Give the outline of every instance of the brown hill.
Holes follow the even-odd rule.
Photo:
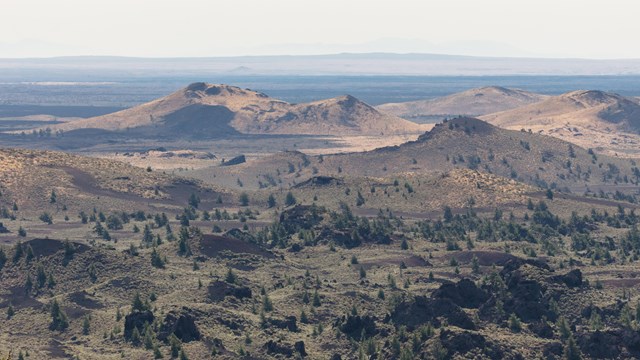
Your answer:
[[[514,109],[483,116],[483,118],[495,125],[503,127],[527,127],[560,126],[567,124],[589,127],[609,127],[629,131],[640,131],[640,106],[635,102],[616,94],[592,90],[580,90],[549,98],[541,102]]]
[[[610,187],[615,183],[633,183],[637,180],[633,171],[634,163],[630,160],[598,155],[563,140],[540,134],[502,129],[475,118],[457,118],[435,126],[417,140],[398,146],[382,148],[367,152],[313,157],[298,153],[284,153],[249,162],[238,167],[199,169],[199,178],[206,180],[215,176],[215,180],[228,179],[227,185],[238,179],[246,185],[261,187],[294,185],[314,176],[322,175],[337,177],[373,177],[388,178],[424,174],[444,173],[460,168],[469,169],[500,176],[543,187],[566,188],[582,193],[589,187],[593,190]]]
[[[351,96],[345,96],[310,103],[293,105],[277,99],[273,99],[262,93],[226,85],[215,85],[195,82],[187,87],[165,97],[122,111],[98,117],[61,124],[51,127],[54,131],[58,130],[69,131],[84,129],[100,129],[112,131],[125,131],[129,133],[154,137],[157,136],[210,138],[240,133],[249,134],[303,134],[326,135],[371,135],[417,133],[424,130],[420,125],[392,116],[380,113],[372,107]]]
[[[15,203],[21,211],[33,212],[48,211],[53,213],[84,210],[97,207],[119,211],[157,206],[180,208],[186,204],[189,196],[193,193],[199,194],[203,201],[212,200],[218,193],[211,187],[203,187],[196,181],[180,178],[155,171],[150,171],[112,160],[85,157],[58,152],[15,149],[0,149],[0,208],[11,209]],[[51,193],[55,193],[55,202],[52,198]]]
[[[384,104],[377,107],[381,111],[408,119],[421,118],[440,116],[462,115],[475,116],[516,108],[541,101],[547,98],[547,96],[533,93],[517,89],[510,89],[502,87],[491,86],[473,89],[443,97],[434,99],[399,103],[394,103]]]
[[[529,129],[565,139],[585,147],[600,147],[614,151],[627,151],[637,147],[637,135],[640,131],[640,105],[636,102],[616,94],[590,90],[580,90],[549,98],[541,102],[514,109],[483,116],[482,119],[498,126],[510,129]]]

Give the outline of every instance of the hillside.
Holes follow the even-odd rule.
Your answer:
[[[533,133],[503,129],[474,118],[457,118],[435,126],[417,140],[398,146],[382,148],[367,152],[325,156],[308,156],[298,153],[284,153],[249,162],[238,167],[216,167],[198,170],[196,175],[203,180],[215,178],[216,182],[226,180],[226,186],[233,186],[238,179],[246,185],[263,187],[276,186],[292,186],[318,174],[337,177],[375,177],[390,178],[415,174],[433,174],[444,173],[459,168],[469,169],[513,179],[535,186],[569,189],[574,192],[582,193],[588,190],[595,191],[602,187],[610,187],[616,184],[627,184],[631,188],[635,188],[636,178],[632,169],[637,165],[631,160],[599,155],[554,137]]]
[[[32,214],[48,211],[54,214],[63,215],[68,212],[84,210],[100,207],[106,210],[120,211],[134,208],[160,207],[180,209],[192,193],[201,194],[201,198],[211,200],[216,194],[212,187],[202,187],[196,181],[180,178],[151,170],[147,170],[116,161],[78,156],[57,152],[14,149],[0,149],[0,208],[10,211],[14,205],[23,213],[28,212]]]
[[[81,129],[98,129],[124,132],[131,135],[150,137],[179,137],[214,138],[236,134],[298,134],[321,135],[371,135],[417,133],[424,129],[420,126],[408,121],[381,113],[372,107],[351,96],[346,96],[309,103],[296,105],[268,97],[264,94],[227,85],[214,85],[202,83],[194,83],[185,88],[157,100],[111,114],[57,125],[49,127],[54,131],[61,130],[68,132]]]
[[[640,104],[617,94],[591,90],[580,90],[549,98],[541,102],[506,111],[485,115],[480,118],[498,126],[516,130],[524,128],[562,138],[585,147],[601,147],[625,152],[625,144],[633,149],[638,140],[634,135],[640,131]],[[634,138],[627,141],[628,137]]]
[[[433,99],[399,103],[394,103],[384,104],[377,107],[378,110],[397,116],[408,119],[416,119],[440,116],[442,117],[462,115],[473,116],[477,116],[506,110],[516,108],[541,101],[547,98],[547,96],[533,93],[517,89],[511,89],[494,86],[473,89],[439,98]]]

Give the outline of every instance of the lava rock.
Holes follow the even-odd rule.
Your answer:
[[[303,341],[297,341],[294,345],[295,350],[300,354],[300,356],[304,357],[308,355],[305,349],[305,345]]]
[[[252,298],[252,292],[250,288],[241,286],[232,285],[222,281],[217,281],[210,284],[208,288],[209,299],[216,302],[224,300],[224,298],[229,296],[234,297],[241,300],[247,298]]]
[[[271,319],[270,318],[269,323],[274,326],[281,329],[286,329],[292,332],[295,332],[299,330],[297,326],[297,320],[295,316],[289,316],[284,319],[285,320],[275,319]]]
[[[433,293],[432,297],[442,299],[446,299],[450,300],[460,307],[467,308],[477,308],[489,299],[489,295],[483,290],[477,287],[474,282],[469,279],[462,279],[457,284],[451,283],[447,283],[443,284]]]
[[[229,166],[238,165],[246,162],[246,158],[245,155],[240,155],[222,163],[221,166]]]
[[[539,321],[541,322],[537,322],[529,324],[528,327],[531,332],[535,334],[539,337],[548,339],[552,339],[554,336],[553,328],[546,322],[544,321]]]
[[[476,326],[470,317],[457,305],[451,301],[446,299],[428,299],[423,296],[417,296],[411,301],[406,301],[397,305],[390,317],[396,325],[406,325],[410,331],[429,322],[437,327],[441,324],[438,318],[444,317],[450,325],[456,326],[468,330],[475,330]]]
[[[360,339],[363,333],[367,337],[374,336],[377,332],[375,318],[367,315],[363,316],[355,315],[350,315],[348,316],[343,316],[337,319],[334,325],[336,327],[345,334],[350,337],[354,339]]]
[[[292,356],[294,351],[291,347],[290,345],[283,344],[276,342],[272,340],[269,340],[263,347],[266,351],[269,354],[273,354],[271,355],[278,354],[283,355],[287,357],[291,357]]]
[[[201,334],[195,322],[195,315],[188,309],[184,308],[180,311],[172,311],[167,314],[162,325],[158,333],[158,339],[165,341],[172,333],[183,342],[189,342],[198,340],[201,338]]]
[[[443,330],[440,334],[440,340],[444,348],[448,350],[450,353],[448,358],[453,358],[451,352],[463,355],[475,349],[482,351],[489,359],[503,359],[505,354],[498,346],[487,340],[483,335],[472,333],[467,331],[461,332],[455,332],[447,330]]]
[[[564,284],[571,288],[578,287],[582,286],[583,281],[582,274],[580,269],[575,269],[565,274],[554,277],[554,281],[555,280]]]
[[[547,359],[555,359],[559,357],[563,354],[564,349],[562,344],[558,342],[552,342],[544,345],[543,352],[543,356]]]
[[[134,329],[137,328],[140,333],[144,330],[145,324],[152,324],[154,320],[154,316],[151,311],[147,310],[148,311],[140,311],[134,312],[125,316],[124,335],[125,339],[130,339]]]

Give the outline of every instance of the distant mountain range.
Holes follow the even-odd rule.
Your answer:
[[[141,58],[97,56],[15,59],[0,59],[0,74],[10,77],[16,70],[47,71],[67,72],[70,76],[88,73],[97,74],[107,74],[113,78],[121,77],[125,78],[157,76],[159,70],[165,75],[241,74],[246,75],[444,75],[626,75],[640,74],[640,59],[601,60],[581,59],[512,58],[504,57],[480,57],[453,55],[423,54],[363,53],[354,54],[345,53],[332,55],[262,56],[192,58]]]

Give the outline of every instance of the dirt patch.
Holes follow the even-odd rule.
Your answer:
[[[391,265],[394,266],[400,266],[403,262],[406,267],[427,267],[433,265],[421,257],[416,255],[411,255],[411,256],[392,258],[375,260],[365,261],[361,261],[361,266],[366,270],[367,270],[373,267],[379,267]]]
[[[95,179],[92,175],[79,169],[68,166],[58,166],[57,168],[61,169],[68,173],[72,178],[72,184],[78,188],[81,192],[86,193],[100,197],[101,196],[116,198],[134,201],[140,199],[138,196],[130,194],[121,193],[111,190],[104,189],[97,186]]]
[[[275,258],[274,254],[256,244],[251,243],[231,237],[207,234],[203,236],[200,242],[200,252],[204,255],[211,257],[219,256],[222,252],[227,251],[234,253],[243,253],[261,256],[267,258]]]
[[[9,289],[9,294],[2,295],[3,300],[0,304],[0,308],[8,307],[9,303],[10,303],[17,309],[29,308],[38,309],[42,308],[42,304],[36,299],[26,295],[25,288],[22,286],[16,286]]]
[[[628,288],[638,286],[640,283],[640,279],[632,279],[628,278],[626,279],[615,279],[601,280],[601,282],[605,287],[618,288]]]
[[[448,262],[451,258],[455,258],[457,262],[465,264],[471,263],[474,256],[478,258],[478,261],[481,266],[489,266],[493,265],[502,266],[511,260],[517,259],[517,257],[508,253],[491,251],[461,251],[457,252],[444,255],[443,258]]]
[[[49,344],[49,345],[46,350],[48,352],[51,359],[66,359],[70,358],[70,356],[66,351],[65,347],[59,340],[53,339],[52,339]]]
[[[89,294],[84,291],[80,291],[69,294],[69,300],[78,305],[86,309],[101,309],[105,307],[101,302],[95,299],[91,298]]]
[[[63,308],[68,317],[73,320],[78,319],[83,317],[89,313],[89,311],[80,307],[74,306],[64,306]]]

